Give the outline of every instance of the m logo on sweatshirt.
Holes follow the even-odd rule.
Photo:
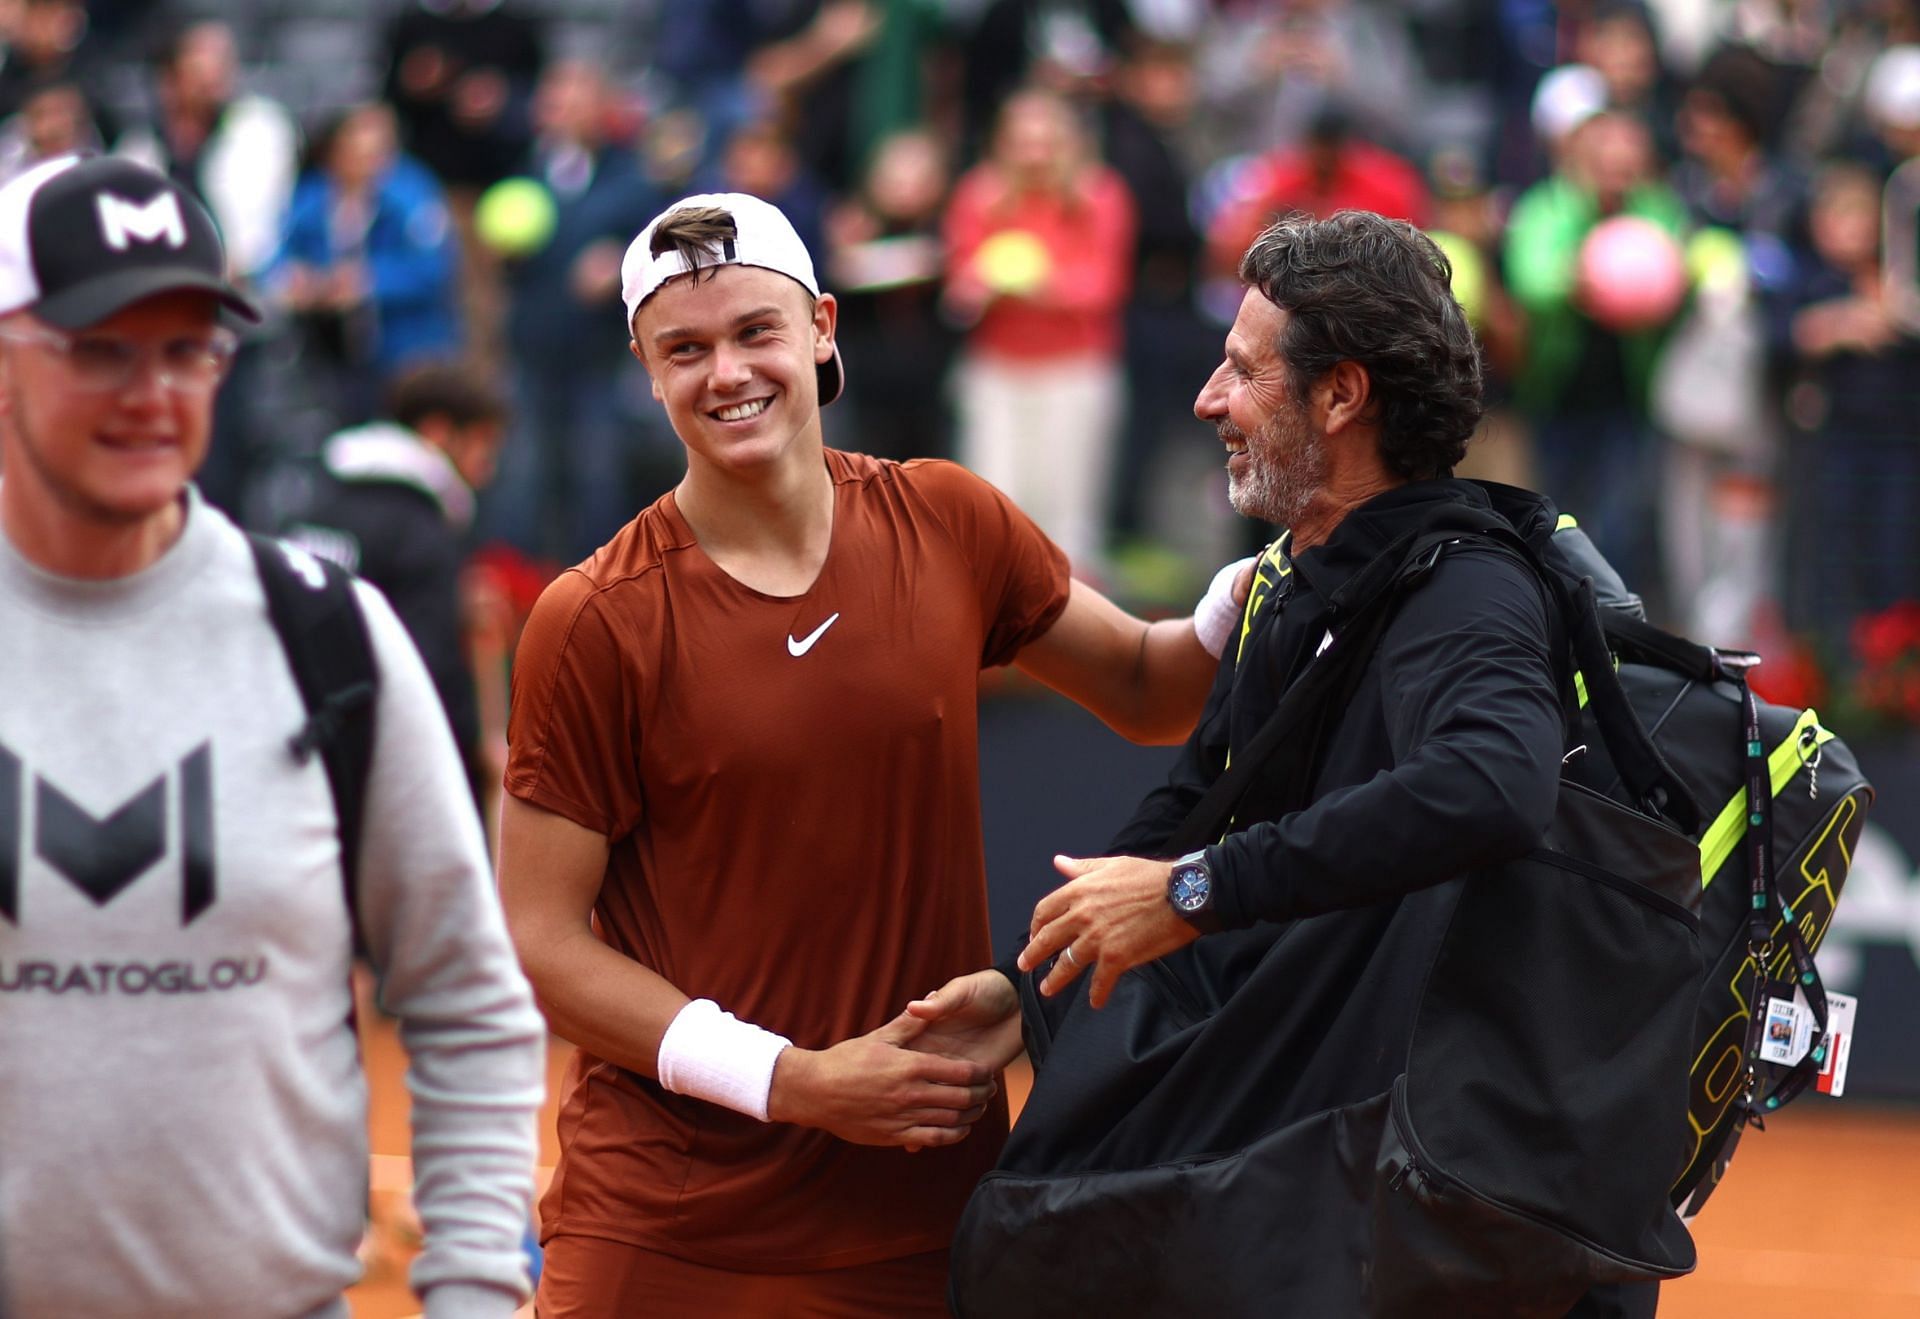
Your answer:
[[[182,874],[181,925],[188,925],[212,905],[215,895],[210,741],[190,752],[171,773],[178,776],[177,816],[168,819],[166,772],[103,815],[95,816],[42,775],[33,775],[30,793],[21,760],[0,744],[0,917],[17,926],[21,918],[20,877],[25,868],[25,826],[31,817],[34,852],[97,906],[105,906],[155,865],[166,854],[169,829],[178,829]]]

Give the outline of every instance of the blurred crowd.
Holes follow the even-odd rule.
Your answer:
[[[578,560],[678,478],[679,448],[626,349],[617,284],[623,245],[663,203],[689,191],[750,191],[786,210],[839,298],[849,393],[826,414],[829,443],[892,457],[953,456],[1009,491],[1091,576],[1136,599],[1175,589],[1257,537],[1226,509],[1219,453],[1188,412],[1237,302],[1238,254],[1273,215],[1365,207],[1434,233],[1485,348],[1493,410],[1471,473],[1541,487],[1584,524],[1661,620],[1717,643],[1783,648],[1789,635],[1838,655],[1856,619],[1920,594],[1920,439],[1913,422],[1920,372],[1920,0],[355,0],[0,0],[0,176],[77,147],[125,152],[167,170],[203,196],[223,227],[233,268],[274,310],[243,350],[224,398],[205,493],[256,527],[298,525],[342,483],[410,461],[390,444],[397,388],[411,423],[479,434],[434,480],[485,488],[435,500],[455,542],[516,565]],[[453,400],[422,423],[421,397]]]

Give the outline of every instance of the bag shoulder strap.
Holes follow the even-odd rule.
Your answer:
[[[288,743],[290,753],[301,763],[320,753],[336,812],[344,896],[357,957],[366,953],[360,922],[357,883],[366,786],[372,763],[378,670],[364,616],[355,597],[353,579],[344,569],[269,537],[249,533],[249,540],[270,615],[309,717]]]
[[[1649,646],[1659,637],[1669,643],[1674,662],[1697,660],[1683,651],[1692,645],[1627,616],[1599,608],[1592,576],[1576,576],[1555,566],[1540,545],[1519,533],[1502,516],[1465,506],[1453,506],[1434,519],[1443,528],[1463,528],[1519,555],[1533,570],[1547,590],[1551,609],[1584,684],[1596,729],[1624,784],[1641,810],[1663,817],[1687,835],[1697,834],[1702,820],[1701,807],[1681,777],[1675,772],[1634,712],[1616,671],[1610,637],[1633,635]]]
[[[1364,589],[1344,593],[1348,613],[1326,649],[1282,696],[1266,720],[1203,795],[1165,845],[1170,854],[1179,855],[1217,840],[1254,778],[1277,755],[1290,750],[1305,766],[1317,753],[1321,734],[1348,704],[1394,610],[1402,585],[1412,586],[1437,563],[1439,544],[1424,548],[1424,560],[1415,552],[1423,537],[1412,531],[1395,540],[1349,582],[1349,586],[1365,577]]]

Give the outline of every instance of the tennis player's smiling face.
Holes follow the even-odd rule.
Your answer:
[[[678,436],[687,447],[690,466],[709,466],[742,475],[787,461],[818,463],[821,440],[816,366],[831,358],[837,309],[831,294],[815,301],[803,286],[784,275],[755,267],[727,265],[699,277],[683,276],[668,281],[635,315],[633,351],[650,373],[654,397],[661,401]]]

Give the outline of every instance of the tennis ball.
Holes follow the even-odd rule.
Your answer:
[[[558,217],[554,199],[546,186],[533,178],[517,177],[502,180],[488,188],[478,200],[474,215],[475,232],[481,241],[502,256],[523,257],[536,253],[550,241]]]
[[[1448,231],[1434,230],[1426,234],[1448,259],[1452,267],[1451,290],[1470,324],[1478,328],[1483,323],[1487,301],[1488,273],[1485,258],[1478,246],[1461,236]]]
[[[1748,276],[1748,265],[1745,245],[1740,235],[1726,228],[1708,227],[1696,232],[1686,246],[1685,255],[1688,272],[1693,282],[1700,287],[1739,289],[1745,287]]]
[[[1028,231],[1013,229],[997,232],[980,245],[976,257],[978,273],[989,287],[998,293],[1016,295],[1029,293],[1038,288],[1050,272],[1051,258],[1041,240]]]

